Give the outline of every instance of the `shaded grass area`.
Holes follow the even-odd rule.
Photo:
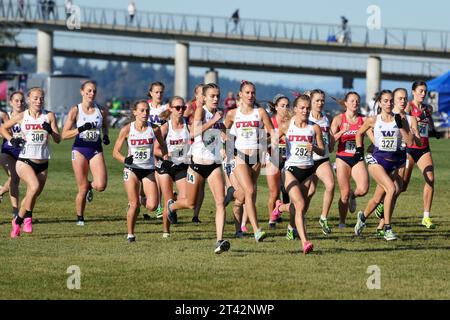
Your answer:
[[[162,239],[162,222],[153,218],[145,222],[140,215],[136,230],[137,242],[131,245],[126,242],[126,227],[125,210],[127,202],[123,187],[121,165],[111,158],[112,145],[105,148],[109,178],[107,191],[95,194],[94,201],[87,206],[85,227],[75,226],[74,200],[76,189],[70,162],[71,141],[53,147],[48,183],[34,210],[35,223],[33,235],[25,234],[14,240],[9,239],[10,223],[10,207],[6,194],[0,206],[0,299],[284,299],[450,299],[449,263],[450,237],[449,173],[450,141],[432,141],[433,156],[436,163],[436,192],[432,211],[438,229],[428,230],[421,226],[423,180],[418,170],[414,170],[409,190],[400,197],[393,221],[394,229],[400,239],[394,243],[375,238],[376,219],[370,218],[362,237],[357,238],[352,234],[356,216],[349,214],[346,229],[337,229],[337,190],[330,215],[333,233],[326,237],[322,235],[318,222],[321,209],[323,190],[321,184],[308,212],[308,229],[316,250],[308,257],[301,254],[299,241],[285,240],[286,222],[279,224],[276,230],[267,230],[268,215],[266,207],[267,189],[264,176],[260,178],[257,205],[261,223],[270,236],[262,243],[256,243],[251,236],[241,239],[234,239],[234,227],[230,206],[228,210],[225,237],[231,240],[231,250],[221,255],[214,255],[215,231],[212,195],[208,190],[200,217],[202,223],[198,226],[191,223],[192,212],[179,211],[179,224],[172,227],[171,239]],[[66,283],[69,276],[65,271],[72,265],[80,266],[81,273],[81,290],[68,290]],[[381,290],[368,290],[366,284],[368,278],[367,267],[377,265],[381,271]],[[358,209],[364,207],[374,188],[373,182],[369,195],[358,200]],[[112,141],[118,132],[113,132]]]

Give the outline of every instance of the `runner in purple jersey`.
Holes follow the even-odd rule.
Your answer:
[[[8,175],[8,179],[0,190],[0,203],[4,193],[9,192],[12,208],[12,212],[15,217],[18,213],[19,199],[19,184],[20,180],[15,169],[16,163],[19,156],[20,148],[15,147],[6,139],[4,139],[1,150],[0,159],[0,163],[4,168]],[[25,97],[23,93],[19,91],[11,93],[9,101],[11,109],[11,112],[5,113],[1,113],[2,124],[13,117],[24,111],[25,107]],[[22,136],[20,124],[16,124],[10,129],[12,134],[13,138],[21,138]]]
[[[72,107],[65,122],[62,134],[62,140],[70,139],[76,137],[72,149],[72,164],[78,188],[78,192],[75,200],[76,204],[77,225],[84,225],[84,214],[86,203],[93,201],[93,189],[100,192],[105,191],[107,184],[107,175],[106,166],[103,153],[102,142],[107,146],[110,142],[108,135],[108,118],[107,110],[97,105],[95,101],[97,90],[95,82],[91,81],[87,81],[82,84],[80,92],[82,97],[82,102],[76,106]],[[92,182],[88,180],[89,170],[90,170],[93,178]],[[100,132],[103,131],[103,138]]]

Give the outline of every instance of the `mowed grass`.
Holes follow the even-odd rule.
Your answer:
[[[23,234],[17,239],[9,239],[11,211],[7,194],[0,206],[0,299],[7,299],[441,299],[450,299],[450,240],[449,186],[450,172],[450,140],[432,140],[432,147],[436,168],[436,189],[432,213],[438,229],[428,230],[421,226],[423,180],[418,170],[414,170],[409,190],[401,196],[394,214],[393,227],[401,239],[391,243],[374,237],[376,218],[371,218],[362,237],[356,238],[352,231],[357,216],[349,213],[347,229],[338,229],[337,188],[330,216],[334,233],[323,237],[317,222],[321,211],[323,188],[321,184],[308,213],[308,230],[315,247],[314,252],[306,257],[301,253],[299,241],[285,240],[286,222],[281,223],[276,230],[268,230],[267,193],[265,177],[261,177],[258,189],[257,207],[261,224],[270,236],[262,243],[256,243],[251,236],[241,239],[234,239],[234,226],[229,206],[224,237],[231,240],[231,250],[221,255],[214,255],[215,235],[214,215],[212,195],[208,189],[200,217],[202,224],[198,226],[191,223],[192,211],[179,211],[179,224],[172,227],[171,239],[162,239],[162,220],[145,221],[140,217],[136,227],[137,243],[129,244],[126,240],[126,220],[125,211],[127,200],[122,181],[122,166],[111,157],[112,144],[105,148],[108,170],[108,187],[104,193],[95,193],[94,201],[87,205],[85,227],[75,226],[74,201],[76,190],[71,164],[71,140],[52,146],[53,153],[47,184],[34,209],[34,231],[32,235]],[[67,289],[67,268],[73,265],[79,266],[81,271],[81,290]],[[369,290],[366,285],[369,275],[366,268],[375,264],[381,269],[381,290]],[[368,196],[358,199],[358,210],[364,207],[374,187],[373,182]],[[117,131],[110,135],[114,141]]]

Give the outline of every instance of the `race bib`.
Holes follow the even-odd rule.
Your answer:
[[[98,130],[94,129],[92,130],[88,130],[84,132],[83,133],[82,140],[86,141],[87,142],[95,142],[99,140],[100,134]]]
[[[395,152],[397,149],[397,137],[380,137],[379,141],[378,148],[380,151]]]
[[[130,176],[130,171],[128,169],[124,169],[123,178],[124,181],[128,181]]]
[[[171,153],[171,157],[183,157],[184,155],[184,146],[175,146],[177,147],[172,147]]]
[[[151,156],[150,148],[148,147],[143,147],[141,148],[136,148],[133,153],[133,163],[141,164],[146,163],[150,160],[150,154]]]
[[[294,152],[294,156],[301,160],[307,160],[310,156],[310,154],[307,149],[307,144],[297,144],[295,147]]]
[[[241,136],[245,139],[250,139],[254,134],[254,129],[252,128],[243,128],[242,131]]]
[[[345,152],[348,153],[354,154],[356,151],[356,141],[352,140],[350,141],[346,141],[345,146]]]
[[[37,131],[33,131],[28,134],[27,144],[30,145],[42,145],[46,144],[47,140],[47,132],[44,130],[35,130]]]
[[[186,177],[187,182],[191,184],[195,184],[195,176],[188,171]]]
[[[376,159],[374,158],[372,154],[368,154],[365,156],[365,160],[367,164],[376,164],[378,163]]]

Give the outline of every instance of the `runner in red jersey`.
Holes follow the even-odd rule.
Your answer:
[[[407,190],[414,164],[416,164],[421,171],[425,181],[423,196],[424,213],[423,214],[422,225],[429,229],[434,229],[435,225],[431,219],[430,214],[434,191],[434,166],[429,143],[429,137],[433,136],[440,139],[440,135],[435,131],[433,121],[431,117],[432,107],[423,103],[427,92],[427,86],[425,82],[421,81],[415,81],[412,86],[413,100],[409,103],[408,108],[411,116],[416,117],[421,142],[421,146],[416,144],[407,148],[407,161],[405,173],[403,179],[403,191]]]
[[[184,113],[183,115],[185,118],[189,118],[189,120],[192,120],[195,111],[198,106],[202,107],[204,103],[203,98],[203,93],[202,95],[204,83],[200,83],[195,86],[193,94],[195,94],[194,95],[193,99],[186,104],[187,108]]]
[[[281,217],[281,213],[278,209],[281,204],[290,202],[289,197],[282,186],[281,179],[281,170],[284,166],[284,163],[286,159],[286,144],[285,137],[279,138],[278,152],[272,156],[270,146],[268,156],[265,162],[266,178],[269,191],[269,195],[267,203],[269,215],[269,226],[274,228]],[[290,111],[289,99],[285,96],[281,94],[277,94],[270,105],[273,111],[271,119],[275,131],[278,135],[279,128],[288,123],[289,109]],[[282,200],[279,199],[280,191],[282,191],[283,196]]]
[[[330,130],[335,140],[338,144],[338,149],[336,155],[336,173],[340,191],[339,208],[340,220],[339,227],[344,228],[348,209],[352,213],[356,211],[356,197],[362,197],[368,192],[369,182],[368,173],[365,165],[363,159],[356,154],[356,143],[355,138],[357,132],[365,120],[365,118],[359,114],[360,95],[355,92],[349,92],[341,102],[346,111],[333,119]],[[350,177],[352,177],[356,184],[356,189],[352,192],[350,182]]]

